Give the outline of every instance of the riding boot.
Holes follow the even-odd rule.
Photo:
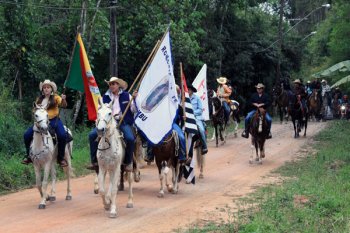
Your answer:
[[[272,137],[271,131],[269,131],[267,136],[266,139],[271,139]]]
[[[32,163],[32,161],[29,157],[25,157],[21,162],[22,164],[27,165],[31,163]]]

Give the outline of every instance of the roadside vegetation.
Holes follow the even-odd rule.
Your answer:
[[[229,215],[230,222],[226,223],[210,223],[204,226],[198,227],[194,227],[186,231],[191,233],[208,232],[313,232],[350,232],[350,157],[349,153],[350,147],[348,135],[350,134],[350,125],[348,121],[333,121],[328,128],[318,134],[315,138],[316,143],[313,145],[313,149],[308,151],[306,156],[296,161],[290,162],[274,172],[282,177],[282,184],[269,185],[258,189],[257,191],[248,197],[237,201],[238,211],[226,210]]]

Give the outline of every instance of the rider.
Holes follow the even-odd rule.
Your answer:
[[[118,123],[125,110],[132,96],[126,91],[128,84],[124,80],[116,77],[111,77],[109,81],[105,81],[109,86],[109,90],[104,94],[103,99],[103,103],[110,103],[114,98],[114,103],[112,107],[112,113],[114,118]],[[132,129],[134,122],[134,118],[133,114],[136,110],[135,101],[132,101],[131,106],[127,111],[123,120],[123,121],[119,127],[123,134],[124,139],[126,143],[126,150],[125,157],[123,162],[125,166],[125,171],[133,171],[133,155],[135,147],[135,136]],[[98,136],[96,127],[89,134],[91,166],[86,167],[91,170],[97,170],[98,167],[96,154],[97,154],[98,143],[97,138]],[[134,100],[137,95],[137,90],[133,94]]]
[[[307,94],[306,95],[305,89],[300,79],[295,79],[293,83],[294,83],[294,93],[298,99],[300,98],[302,109],[303,112],[307,112],[306,100]]]
[[[58,141],[57,145],[58,149],[57,161],[60,166],[64,167],[68,166],[67,162],[64,158],[66,142],[66,131],[64,127],[62,122],[59,117],[59,107],[66,107],[67,105],[66,99],[66,95],[62,94],[61,97],[55,93],[57,92],[57,88],[56,84],[52,81],[48,80],[44,80],[44,82],[40,82],[39,87],[41,94],[36,100],[36,104],[45,107],[47,110],[50,123],[50,127],[54,129],[57,136],[57,141]],[[32,161],[29,156],[30,145],[33,138],[33,126],[27,129],[24,135],[24,139],[26,150],[26,155],[24,159],[21,163],[26,165],[33,162]]]
[[[232,91],[227,84],[228,81],[226,77],[221,77],[217,79],[217,81],[219,85],[217,89],[217,95],[220,99],[223,105],[225,112],[225,119],[227,120],[229,119],[230,111],[230,102],[231,104],[230,98],[229,98],[232,92]]]
[[[308,96],[310,96],[312,93],[311,82],[312,81],[308,80],[306,86],[305,87],[307,95]]]
[[[196,118],[196,122],[199,132],[202,144],[202,154],[206,154],[208,151],[206,140],[205,128],[205,124],[203,116],[202,117],[203,109],[201,99],[195,94],[193,94],[197,92],[197,90],[193,85],[189,85],[188,88],[189,95],[193,110],[195,118]]]
[[[323,102],[322,115],[324,118],[326,115],[327,106],[331,107],[330,106],[331,102],[331,89],[329,85],[328,85],[326,80],[324,78],[321,82],[321,94]]]
[[[249,138],[249,128],[251,120],[256,111],[257,108],[263,108],[266,112],[266,119],[268,126],[268,134],[267,139],[268,139],[272,138],[271,129],[272,119],[268,112],[266,111],[270,104],[270,101],[268,95],[264,93],[264,89],[265,87],[262,83],[258,83],[255,87],[256,87],[257,93],[255,93],[251,96],[250,103],[254,108],[253,110],[248,113],[245,119],[245,128],[241,136],[245,138]]]

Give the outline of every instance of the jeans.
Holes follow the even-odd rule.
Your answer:
[[[205,126],[203,120],[197,120],[196,118],[196,123],[198,127],[199,132],[201,139],[202,145],[203,145],[202,147],[203,149],[207,149],[206,137],[205,130]]]
[[[123,134],[124,139],[126,143],[126,152],[124,162],[127,165],[131,163],[133,158],[133,154],[135,149],[135,137],[133,133],[132,128],[131,126],[123,122],[120,126],[120,129]],[[98,146],[98,142],[96,141],[98,134],[97,135],[97,130],[95,127],[89,134],[90,151],[90,155],[91,163],[97,163],[97,159],[96,155]]]
[[[62,122],[59,118],[55,117],[55,118],[49,120],[49,123],[50,127],[54,129],[56,134],[57,140],[57,145],[58,151],[57,160],[61,162],[64,158],[65,149],[66,143],[66,130],[65,130]],[[26,150],[26,155],[28,158],[29,154],[30,146],[31,142],[33,139],[33,133],[34,135],[33,127],[29,127],[24,134],[24,139]]]
[[[230,108],[229,104],[225,101],[222,102],[223,106],[225,115],[225,120],[227,120],[228,121],[230,114],[231,109]]]
[[[253,116],[256,112],[256,110],[251,110],[253,111],[250,111],[247,115],[245,119],[245,130],[249,130],[249,125]],[[266,112],[265,118],[267,122],[268,130],[270,131],[271,129],[272,119],[268,112]]]

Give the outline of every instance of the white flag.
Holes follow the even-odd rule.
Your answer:
[[[135,119],[135,123],[137,127],[148,140],[153,144],[159,144],[166,135],[171,132],[173,124],[179,104],[177,95],[173,70],[173,66],[171,53],[170,38],[169,32],[168,31],[155,55],[153,61],[149,65],[145,75],[141,83],[136,100],[137,112]]]
[[[203,109],[203,113],[202,115],[204,119],[205,120],[209,120],[209,106],[208,102],[207,85],[207,66],[208,65],[204,64],[200,71],[195,79],[192,84],[197,90],[197,93],[196,93],[200,98],[202,102]]]

